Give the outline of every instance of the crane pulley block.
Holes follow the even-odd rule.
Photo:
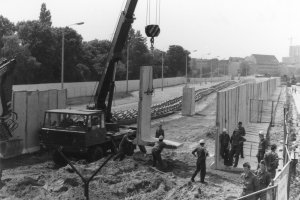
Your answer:
[[[148,24],[145,28],[145,32],[147,36],[148,37],[152,37],[150,38],[157,37],[160,33],[160,29],[159,25],[153,24],[149,25]]]

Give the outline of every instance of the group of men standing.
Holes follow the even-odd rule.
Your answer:
[[[278,155],[276,151],[277,146],[275,144],[271,145],[271,151],[266,153],[268,145],[266,140],[262,131],[259,131],[259,139],[257,155],[256,154],[258,164],[257,169],[254,173],[250,171],[250,164],[247,162],[243,164],[244,172],[241,177],[243,182],[243,191],[241,197],[246,195],[265,188],[269,185],[271,181],[276,175],[276,170],[278,166]],[[242,159],[243,157],[244,159],[243,144],[246,140],[244,137],[246,134],[244,127],[242,127],[242,122],[239,122],[237,128],[233,132],[231,138],[225,128],[220,136],[220,154],[224,161],[224,166],[230,166],[237,167],[240,154]],[[259,198],[262,200],[266,199],[266,193],[262,193],[247,199],[252,200]]]
[[[239,159],[240,154],[242,159],[244,156],[243,145],[246,140],[244,137],[246,134],[244,127],[242,126],[242,122],[239,122],[237,127],[233,132],[232,136],[230,137],[228,133],[226,128],[224,128],[221,135],[220,136],[220,152],[221,156],[224,160],[224,165],[226,166],[230,166],[237,167]]]
[[[271,151],[265,153],[263,157],[259,162],[258,168],[255,172],[251,172],[250,169],[251,168],[249,163],[247,162],[243,164],[243,168],[244,172],[241,176],[242,179],[243,189],[241,196],[244,196],[263,189],[268,187],[270,184],[272,179],[274,179],[276,174],[276,169],[278,168],[279,162],[278,155],[276,152],[276,148],[277,148],[276,144],[272,144],[271,147]],[[259,200],[266,200],[266,192],[263,192],[259,194],[258,195],[247,198],[247,200],[255,200],[259,198],[261,199]],[[259,159],[262,153],[260,152],[257,157]]]

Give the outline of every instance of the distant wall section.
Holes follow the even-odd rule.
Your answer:
[[[72,83],[64,83],[64,87],[67,91],[67,98],[80,97],[89,96],[93,96],[97,87],[98,82],[76,82]],[[36,91],[57,90],[61,90],[61,83],[50,83],[48,84],[42,84],[20,85],[13,85],[13,91]],[[177,85],[184,84],[186,81],[185,77],[172,77],[174,78],[169,78],[159,79],[153,79],[153,88],[160,88],[163,82],[164,87],[167,87]],[[223,77],[205,78],[189,78],[189,82],[192,83],[213,82],[228,80],[229,79],[228,75]],[[116,85],[115,90],[117,92],[126,92],[127,83],[126,80],[121,81],[116,81],[115,84]],[[128,80],[128,91],[139,91],[139,80]]]
[[[215,138],[216,145],[215,146],[215,168],[220,169],[224,168],[220,154],[219,143],[219,136],[222,132],[223,128],[227,129],[230,136],[240,120],[243,122],[243,126],[247,126],[249,121],[250,103],[250,99],[260,99],[265,100],[271,97],[272,94],[280,83],[280,78],[273,78],[257,83],[247,83],[236,87],[223,90],[217,93],[217,104],[216,121],[216,125],[218,128],[218,133]]]
[[[45,91],[19,91],[13,92],[13,111],[17,113],[18,117],[17,121],[18,125],[17,129],[13,131],[13,138],[17,138],[22,140],[23,146],[22,153],[30,153],[39,150],[40,143],[39,138],[39,132],[42,126],[43,121],[44,117],[44,112],[49,109],[66,108],[66,90],[47,90]]]

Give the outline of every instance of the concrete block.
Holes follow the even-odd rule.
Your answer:
[[[36,105],[39,105],[38,92],[36,91],[34,92],[28,92],[27,95],[27,112],[26,119],[27,117],[26,130],[25,147],[28,153],[33,152],[39,150],[39,131],[41,127],[39,123],[39,106]]]
[[[141,145],[145,145],[145,142],[149,142],[153,141],[154,138],[151,137],[151,112],[152,98],[152,94],[151,92],[153,88],[152,87],[152,77],[153,71],[152,66],[142,66],[140,69],[140,84],[139,97],[138,110],[139,108],[138,116],[137,143]]]
[[[18,123],[18,127],[12,133],[14,138],[17,138],[22,140],[22,151],[25,152],[25,142],[26,130],[25,130],[27,118],[27,92],[25,91],[19,91],[17,92],[13,92],[13,111],[18,114],[17,115],[18,117],[16,121]]]
[[[188,87],[187,84],[184,88],[183,86],[183,92],[182,109],[182,115],[186,115],[191,116],[195,114],[195,88],[193,87]]]

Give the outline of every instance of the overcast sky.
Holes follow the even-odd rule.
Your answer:
[[[293,36],[293,45],[300,44],[300,0],[161,0],[160,24],[161,28],[161,34],[155,41],[155,47],[166,51],[170,45],[176,44],[182,46],[190,51],[197,50],[197,52],[192,53],[192,57],[202,57],[209,58],[219,56],[219,59],[227,58],[231,56],[236,57],[244,57],[254,54],[270,54],[274,55],[281,61],[282,56],[288,56],[288,48],[290,44],[290,37]],[[41,4],[45,2],[52,15],[53,26],[65,26],[74,23],[84,21],[86,24],[79,26],[73,26],[83,38],[86,42],[93,39],[110,39],[114,31],[122,5],[127,1],[125,0],[12,0],[0,0],[0,14],[15,23],[19,21],[38,19],[40,11]],[[144,28],[146,24],[146,16],[147,0],[139,0],[135,14],[136,19],[133,26],[135,29],[140,30],[144,35]],[[157,0],[150,0],[151,4],[151,23],[155,23],[155,4]],[[212,54],[210,56],[206,55],[208,53]]]

